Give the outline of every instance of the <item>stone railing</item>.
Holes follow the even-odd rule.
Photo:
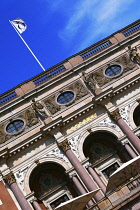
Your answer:
[[[78,56],[81,57],[81,60],[84,60],[88,58],[93,55],[98,53],[105,49],[114,44],[114,41],[110,41],[113,40],[117,40],[113,37],[115,37],[115,35],[119,33],[123,35],[124,37],[124,38],[129,36],[134,33],[140,30],[140,20],[137,20],[137,21],[124,28],[95,44],[78,53],[73,56],[72,57],[73,58]],[[67,67],[65,67],[66,62],[70,60],[71,58],[71,57],[69,58],[68,58],[64,61],[58,64],[56,68],[56,66],[52,67],[44,72],[36,76],[25,82],[25,83],[30,82],[32,82],[33,83],[35,87],[40,85],[45,82],[53,78],[54,78],[66,70],[68,70]],[[11,92],[9,91],[2,95],[0,99],[0,106],[1,106],[11,101],[16,97],[20,97],[20,95],[18,95],[13,89],[13,92]],[[24,84],[23,82],[22,85]],[[19,85],[18,87],[20,87]],[[10,94],[8,93],[10,92]]]
[[[0,100],[0,105],[2,105],[16,98],[17,97],[19,96],[17,94],[14,90],[13,92],[6,94],[8,95],[5,94]]]

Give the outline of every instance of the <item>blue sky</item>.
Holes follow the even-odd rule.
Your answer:
[[[8,20],[13,20],[19,17],[23,19],[29,28],[22,34],[22,36],[39,60],[46,70],[47,69],[64,60],[70,56],[91,45],[133,22],[140,18],[140,5],[139,0],[64,0],[0,0],[0,76],[0,94],[1,94],[16,86],[22,82],[42,72],[43,71],[14,30]]]

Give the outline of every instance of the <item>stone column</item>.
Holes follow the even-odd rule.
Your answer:
[[[77,173],[89,191],[92,191],[97,189],[97,187],[95,183],[93,181],[89,175],[86,170],[80,162],[71,149],[68,143],[68,142],[67,138],[66,140],[62,141],[64,142],[58,143],[58,145],[65,153],[67,157],[75,169]],[[96,193],[95,196],[96,201],[98,201],[103,198],[103,195],[100,190],[99,192]]]
[[[119,112],[119,109],[118,108],[112,112],[110,112],[110,114],[114,121],[116,121],[119,126],[123,132],[127,137],[132,144],[138,152],[139,154],[140,152],[140,140],[133,132],[130,128],[125,122],[122,118]]]
[[[37,201],[37,198],[35,196],[31,202],[35,210],[42,210],[42,209],[39,205]]]
[[[125,148],[130,156],[133,158],[137,157],[136,153],[135,153],[128,143],[127,141],[123,142],[122,145],[124,145]]]
[[[106,187],[100,178],[95,171],[90,165],[88,168],[88,170],[89,172],[95,182],[96,182],[103,192],[105,195],[106,189]]]
[[[29,204],[27,200],[25,198],[23,194],[18,186],[16,182],[15,176],[14,176],[13,172],[10,172],[10,173],[4,176],[3,177],[4,181],[10,186],[10,190],[11,189],[19,204],[22,210],[32,210],[32,209]]]
[[[83,186],[82,185],[79,181],[75,174],[74,174],[70,177],[72,177],[72,180],[78,190],[80,195],[86,194],[87,193]],[[88,203],[89,208],[90,207],[94,205],[93,201],[91,199]]]

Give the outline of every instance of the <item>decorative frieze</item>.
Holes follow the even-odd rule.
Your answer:
[[[101,87],[112,81],[116,79],[116,77],[123,75],[124,73],[132,70],[136,67],[136,64],[130,60],[130,59],[127,54],[126,54],[121,57],[115,60],[104,67],[101,68],[93,73],[94,74],[88,75],[91,76],[97,83]],[[105,71],[109,66],[113,66],[111,65],[119,65],[121,67],[121,71],[119,75],[109,77],[105,75]]]
[[[11,184],[16,182],[15,176],[14,176],[13,172],[10,172],[10,173],[4,176],[3,177],[4,181],[10,186]]]
[[[85,86],[83,85],[81,81],[79,81],[69,86],[65,87],[56,94],[50,97],[45,99],[44,102],[45,106],[46,104],[46,110],[47,108],[52,115],[53,115],[59,111],[64,109],[68,106],[69,106],[83,97],[89,93]],[[69,103],[63,104],[59,104],[57,101],[58,96],[63,93],[67,91],[72,91],[74,95],[74,99]]]
[[[28,109],[18,115],[15,116],[4,123],[0,125],[0,144],[1,144],[18,135],[27,130],[38,123],[39,123],[39,120],[32,108],[28,108]],[[19,128],[19,126],[16,130],[14,123],[16,120],[18,123],[22,123],[22,126],[20,130]],[[13,129],[12,131],[8,130],[7,131],[7,127],[10,123],[12,127],[12,122],[13,124]]]
[[[59,143],[58,142],[58,147],[59,145],[60,149],[62,149],[63,152],[65,152],[70,149],[71,149],[70,145],[69,144],[68,139],[65,139],[65,140]]]

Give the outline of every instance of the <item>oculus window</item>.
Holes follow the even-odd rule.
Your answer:
[[[24,121],[20,120],[15,120],[13,121],[7,125],[6,130],[6,132],[13,134],[19,132],[21,129],[22,131],[22,129],[24,125]]]
[[[74,98],[74,93],[71,91],[67,91],[62,93],[58,96],[57,101],[58,103],[64,105],[62,104],[67,104],[73,100]]]
[[[119,75],[121,72],[121,68],[122,70],[121,66],[117,65],[113,65],[109,67],[105,70],[105,75],[109,77],[113,77]]]

